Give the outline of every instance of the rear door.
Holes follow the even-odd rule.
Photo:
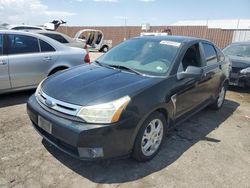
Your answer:
[[[208,96],[207,97],[207,98],[211,98],[216,95],[220,86],[221,80],[220,81],[222,70],[222,62],[219,62],[217,55],[217,52],[213,44],[205,42],[202,42],[204,58],[205,63],[204,72],[204,78],[203,78],[206,83],[204,89],[205,89]]]
[[[4,53],[4,35],[2,34],[0,34],[0,90],[10,89],[11,88],[9,76],[8,60],[8,56]]]
[[[8,46],[9,68],[9,72],[10,76],[11,84],[13,88],[26,87],[34,87],[39,84],[40,81],[47,76],[47,71],[49,67],[49,62],[52,61],[52,58],[41,53],[40,54],[40,49],[39,40],[36,38],[31,36],[18,34],[8,34]]]

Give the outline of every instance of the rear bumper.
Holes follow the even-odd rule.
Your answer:
[[[97,125],[74,121],[57,116],[49,112],[44,109],[37,103],[36,99],[33,95],[29,100],[27,104],[27,111],[30,118],[34,127],[38,132],[41,136],[53,145],[64,152],[76,158],[84,160],[102,159],[115,158],[124,156],[128,156],[132,150],[134,140],[131,135],[135,135],[136,128],[137,122],[134,117],[112,124],[108,125]],[[50,133],[38,126],[38,115],[51,123],[51,131]]]

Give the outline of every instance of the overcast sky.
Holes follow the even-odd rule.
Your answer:
[[[167,0],[0,0],[0,23],[21,24],[32,24],[41,25],[54,19],[63,19],[67,21],[69,25],[89,25],[93,26],[118,25],[124,25],[126,19],[127,25],[140,25],[144,23],[149,23],[152,25],[169,25],[175,22],[182,20],[213,19],[237,19],[241,18],[250,19],[250,0]]]

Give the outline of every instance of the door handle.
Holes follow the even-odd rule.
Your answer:
[[[52,57],[48,56],[49,57],[44,57],[44,59],[42,60],[47,61],[51,61],[52,59]]]
[[[5,65],[8,64],[4,61],[0,61],[0,65]]]

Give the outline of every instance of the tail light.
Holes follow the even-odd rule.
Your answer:
[[[86,63],[90,63],[90,58],[88,50],[87,53],[84,58],[84,62]]]
[[[87,44],[84,45],[84,49],[85,49],[87,53],[84,58],[84,62],[86,63],[90,63],[90,58]]]

